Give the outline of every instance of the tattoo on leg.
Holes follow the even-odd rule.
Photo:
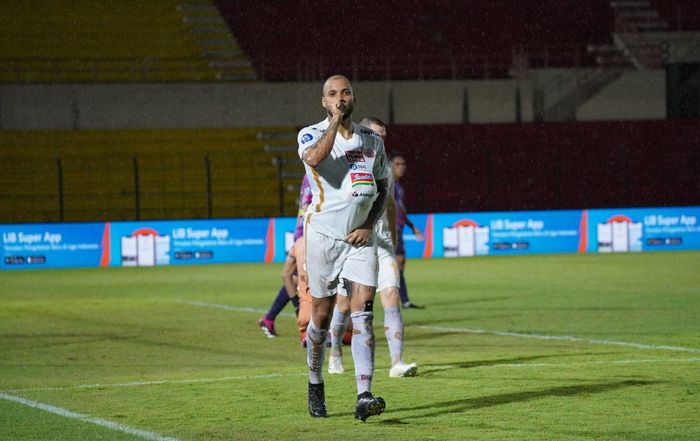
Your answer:
[[[343,287],[345,290],[348,296],[348,298],[351,298],[354,293],[353,292],[354,284],[351,280],[347,279],[343,279]]]

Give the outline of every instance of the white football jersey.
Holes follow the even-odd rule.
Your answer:
[[[311,223],[316,231],[336,239],[344,240],[351,231],[358,227],[366,220],[377,194],[376,180],[388,179],[390,172],[382,139],[372,131],[357,124],[352,124],[353,133],[351,139],[344,139],[341,135],[336,133],[334,145],[328,157],[315,168],[304,163],[313,194],[312,202],[307,209],[306,220]],[[298,154],[303,160],[303,152],[318,141],[322,137],[330,123],[326,119],[316,124],[303,128],[298,135]]]

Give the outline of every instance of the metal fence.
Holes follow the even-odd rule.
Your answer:
[[[229,153],[167,156],[159,155],[77,156],[43,157],[0,156],[0,223],[70,222],[155,219],[204,219],[242,217],[296,216],[298,191],[303,169],[299,161],[293,161],[283,152],[262,156],[257,163],[246,166],[240,155]]]

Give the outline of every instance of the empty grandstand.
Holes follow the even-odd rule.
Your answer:
[[[0,161],[3,184],[0,194],[0,222],[23,222],[274,216],[293,214],[301,168],[295,153],[295,130],[324,116],[318,102],[321,80],[333,72],[349,75],[358,93],[357,115],[372,114],[390,122],[388,149],[403,151],[414,165],[431,156],[430,164],[414,168],[405,181],[410,189],[429,179],[435,195],[409,191],[411,208],[418,211],[535,209],[590,206],[691,204],[696,200],[698,162],[693,119],[700,115],[700,14],[696,1],[624,0],[514,2],[415,1],[359,2],[338,4],[331,19],[319,1],[283,2],[184,1],[130,2],[19,2],[0,11]]]
[[[12,7],[0,7],[0,82],[21,83],[139,82],[208,81],[227,79],[254,79],[255,75],[248,61],[216,10],[208,1],[184,3],[176,0],[152,2],[134,1],[98,2],[81,1],[13,2]]]

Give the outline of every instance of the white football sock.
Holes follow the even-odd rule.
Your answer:
[[[391,362],[392,367],[402,359],[403,345],[403,333],[404,329],[401,312],[398,306],[384,307],[384,329],[389,349]]]
[[[371,384],[374,366],[374,350],[375,342],[373,328],[373,312],[361,311],[363,312],[354,312],[350,315],[353,326],[353,332],[351,348],[355,367],[355,373],[358,395],[371,390]]]
[[[331,355],[338,357],[342,356],[342,351],[343,339],[347,323],[348,315],[341,313],[336,305],[334,309],[332,319],[330,324],[331,342]]]
[[[313,384],[323,383],[322,369],[325,353],[325,342],[328,331],[326,330],[320,330],[316,328],[312,318],[307,327],[306,339],[307,343],[307,364],[309,368],[309,382]]]

